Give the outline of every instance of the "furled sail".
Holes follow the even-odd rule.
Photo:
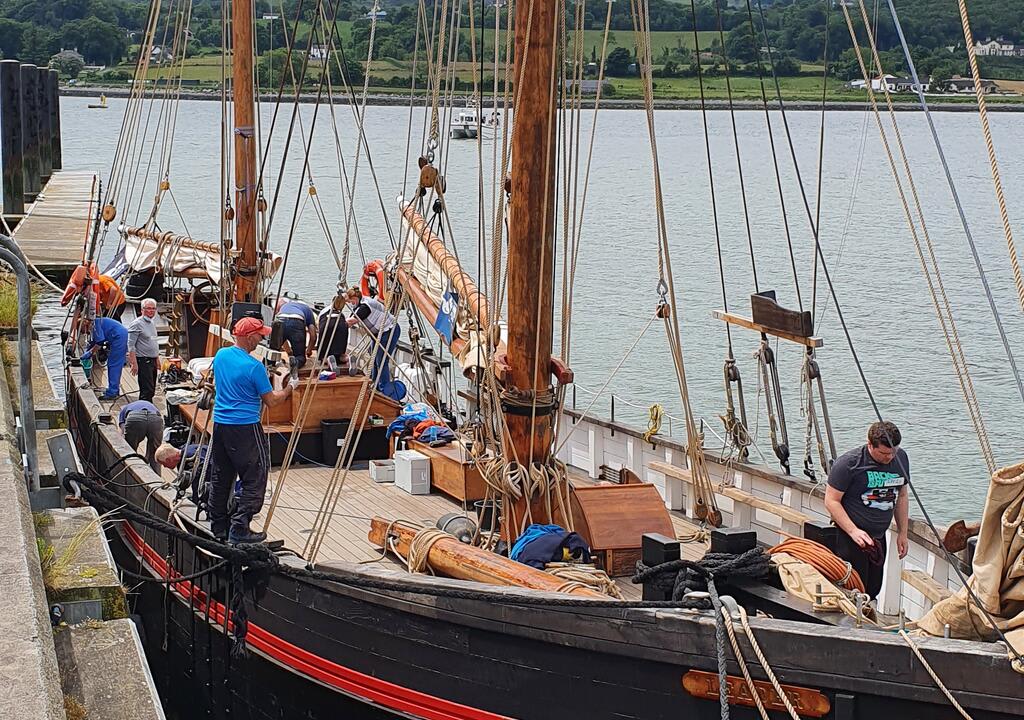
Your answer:
[[[156,268],[173,275],[197,279],[207,279],[216,284],[220,283],[222,272],[222,249],[219,244],[199,242],[186,235],[177,235],[170,232],[157,233],[141,228],[121,226],[120,230],[125,239],[124,260],[129,269],[136,272]],[[282,257],[272,253],[270,258],[264,261],[264,277],[273,277],[282,264]],[[233,261],[238,255],[238,251],[231,251],[229,260]]]
[[[995,471],[990,484],[973,564],[973,575],[967,580],[978,599],[995,621],[1017,653],[1024,653],[1024,462]],[[917,624],[920,629],[932,635],[942,636],[948,624],[952,638],[994,641],[998,636],[983,613],[969,598],[966,589],[962,588],[958,593],[937,603]],[[1024,665],[1016,661],[1014,652],[1010,650],[1011,667],[1024,674]]]
[[[490,317],[487,299],[478,289],[471,276],[462,269],[454,255],[449,253],[442,240],[430,230],[427,223],[411,204],[398,197],[399,207],[402,213],[402,240],[397,265],[397,275],[411,300],[430,323],[436,326],[438,316],[445,302],[445,294],[452,291],[458,298],[455,320],[455,329],[448,347],[461,366],[464,376],[480,375],[477,369],[483,367],[486,361],[484,349]]]

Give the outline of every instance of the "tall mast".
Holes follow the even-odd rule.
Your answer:
[[[508,265],[508,335],[507,358],[509,369],[506,391],[520,399],[538,398],[535,416],[529,406],[506,412],[509,435],[519,463],[542,462],[548,460],[553,423],[550,404],[553,315],[554,249],[553,243],[556,156],[555,135],[557,116],[554,85],[556,0],[520,0],[515,7],[515,78],[517,82],[512,154]]]
[[[235,201],[235,242],[240,255],[237,261],[237,271],[234,300],[253,301],[254,279],[257,266],[256,219],[256,171],[257,173],[253,74],[253,6],[251,0],[232,0],[232,71],[234,143]]]

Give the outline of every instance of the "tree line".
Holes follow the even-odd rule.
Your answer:
[[[653,58],[659,73],[671,75],[692,72],[697,61],[713,70],[719,65],[739,69],[764,57],[766,46],[772,47],[778,73],[787,74],[804,63],[828,62],[834,75],[846,79],[860,74],[839,0],[649,0],[651,30],[684,33],[694,30],[720,32],[726,43],[713,40],[698,58],[691,47],[681,44]],[[150,5],[140,0],[0,0],[0,55],[42,65],[62,49],[76,49],[88,64],[117,65],[142,40]],[[963,36],[955,1],[895,0],[900,19],[922,73],[946,75],[963,70]],[[319,5],[308,0],[256,0],[256,18],[276,15],[279,20],[257,22],[257,45],[262,52],[285,46],[286,30],[304,48]],[[373,57],[409,60],[415,52],[417,36],[417,4],[403,0],[386,6],[387,16],[378,19]],[[1007,42],[1024,43],[1024,3],[1020,0],[973,0],[970,13],[976,39],[1003,37]],[[324,0],[325,13],[352,24],[345,50],[352,59],[366,58],[369,39],[368,0]],[[221,44],[221,1],[194,0],[189,25],[190,52],[219,51]],[[879,14],[871,19],[888,71],[903,71],[898,37],[885,1],[865,0],[870,12]],[[496,7],[493,0],[463,4],[459,59],[470,59],[469,13],[478,28],[493,28],[495,11],[505,13],[504,4]],[[567,27],[572,30],[578,21],[585,30],[604,30],[606,4],[590,0],[578,20],[574,5],[568,5]],[[633,26],[630,2],[613,2],[609,28],[620,35],[619,51],[631,45]],[[857,2],[848,0],[860,44],[868,44]],[[493,33],[483,34],[483,47],[477,46],[477,57],[493,56]],[[629,70],[620,51],[609,69],[612,75]],[[1007,61],[987,61],[986,70],[1009,67]],[[294,21],[301,6],[299,30],[293,33]],[[421,29],[419,47],[422,55],[425,40]]]

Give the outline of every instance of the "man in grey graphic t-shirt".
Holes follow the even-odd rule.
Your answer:
[[[875,422],[869,427],[867,444],[844,454],[835,460],[829,474],[824,503],[834,522],[843,532],[839,534],[837,554],[850,563],[860,576],[870,597],[875,599],[881,587],[887,546],[885,535],[895,515],[897,530],[897,547],[900,559],[906,555],[908,546],[909,502],[907,483],[909,479],[909,459],[906,452],[899,448],[902,437],[899,430],[892,422]]]

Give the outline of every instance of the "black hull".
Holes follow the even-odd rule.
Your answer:
[[[529,607],[503,602],[498,590],[494,602],[444,596],[443,590],[457,584],[441,579],[410,577],[408,585],[439,589],[440,595],[380,592],[342,583],[272,573],[265,581],[249,576],[245,584],[258,598],[258,606],[249,603],[249,657],[234,660],[220,611],[239,590],[225,567],[190,584],[180,582],[169,591],[148,582],[138,596],[155,677],[164,696],[186,696],[198,713],[181,717],[219,717],[269,719],[407,716],[430,718],[570,718],[719,719],[718,701],[694,697],[681,686],[688,670],[716,671],[714,624],[709,616],[630,609]],[[782,683],[820,691],[830,702],[827,717],[839,720],[894,718],[929,720],[960,717],[898,637],[781,621],[754,621],[759,641]],[[924,644],[924,655],[976,720],[1021,717],[1024,684],[997,647],[937,639]],[[161,577],[169,557],[177,573],[187,575],[207,567],[210,560],[182,543],[125,523],[111,530],[119,563],[128,570]],[[101,469],[128,451],[113,427],[91,425],[97,409],[91,391],[72,392],[72,415],[80,452]],[[140,506],[147,502],[148,489],[130,482],[135,472],[143,482],[150,470],[138,462],[116,488],[126,499]],[[158,494],[148,501],[153,513],[166,518],[167,506]],[[733,705],[732,718],[759,718],[755,709]],[[755,679],[765,679],[757,664],[750,666]],[[729,674],[739,676],[739,667],[730,659]],[[359,569],[371,578],[378,573],[371,566]],[[743,641],[746,657],[754,655]]]

